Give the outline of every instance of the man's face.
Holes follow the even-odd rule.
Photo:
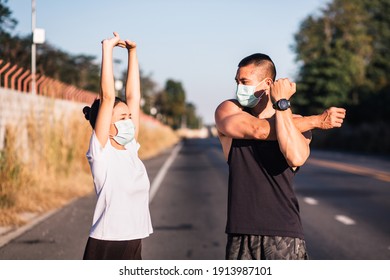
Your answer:
[[[256,87],[255,96],[259,97],[265,90],[269,88],[268,84],[266,82],[259,84],[259,83],[263,81],[258,78],[265,76],[261,74],[261,70],[256,66],[253,64],[251,64],[246,66],[240,67],[238,68],[235,79],[237,84],[247,85],[250,86],[254,86],[259,85]]]

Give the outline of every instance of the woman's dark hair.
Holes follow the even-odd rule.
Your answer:
[[[100,99],[94,99],[96,100],[92,103],[91,107],[87,106],[84,107],[83,110],[84,115],[86,119],[86,121],[87,119],[94,130],[100,106]],[[126,104],[121,98],[117,97],[115,97],[114,108],[118,103],[122,102]]]
[[[269,56],[261,53],[256,53],[242,59],[238,65],[238,67],[244,67],[254,63],[255,66],[259,66],[264,67],[265,70],[268,76],[274,80],[275,80],[276,76],[276,68],[273,62]]]

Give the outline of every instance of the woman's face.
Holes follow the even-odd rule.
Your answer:
[[[125,103],[121,102],[119,102],[114,108],[111,122],[110,131],[110,135],[114,135],[113,136],[117,135],[118,132],[114,123],[120,120],[125,120],[131,118],[131,114],[129,109],[127,105]]]

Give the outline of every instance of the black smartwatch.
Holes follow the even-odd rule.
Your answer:
[[[286,99],[282,98],[284,99],[281,99],[277,101],[273,104],[273,108],[276,110],[283,111],[288,110],[286,109],[290,108],[290,102]]]

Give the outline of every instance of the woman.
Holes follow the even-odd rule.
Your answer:
[[[102,40],[102,62],[100,99],[95,100],[91,107],[85,107],[83,111],[93,130],[87,155],[93,178],[97,199],[91,230],[84,254],[84,259],[141,259],[142,239],[148,236],[153,232],[149,210],[149,192],[150,184],[146,170],[138,155],[139,144],[137,142],[139,127],[140,101],[140,86],[139,71],[135,43],[128,40],[124,41],[120,39],[118,33],[114,32],[114,38]],[[128,60],[127,79],[125,88],[126,94],[126,103],[115,96],[113,69],[113,50],[117,45],[128,50]]]

